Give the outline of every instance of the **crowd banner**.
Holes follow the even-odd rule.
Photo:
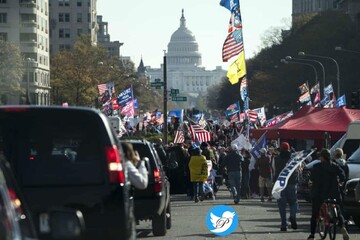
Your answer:
[[[312,149],[310,150],[304,150],[293,153],[290,160],[283,170],[282,170],[273,187],[272,194],[273,198],[278,199],[282,198],[281,197],[281,191],[286,188],[289,179],[293,172],[298,168],[300,164],[312,154],[317,149]]]

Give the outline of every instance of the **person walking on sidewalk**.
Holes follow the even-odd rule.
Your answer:
[[[314,240],[314,237],[316,229],[318,213],[322,203],[327,199],[336,199],[336,201],[341,207],[342,203],[339,185],[344,182],[345,178],[344,172],[339,165],[330,160],[330,151],[327,149],[322,149],[320,153],[320,163],[315,164],[311,172],[310,179],[312,183],[311,191],[312,209],[312,213],[310,222],[311,228],[311,232],[307,240]],[[345,227],[345,223],[343,215],[341,209],[339,212],[339,224],[341,228],[341,232],[344,240],[349,240],[349,236],[347,231]]]
[[[259,172],[259,189],[261,200],[261,202],[264,202],[265,187],[267,188],[268,196],[268,201],[271,202],[272,200],[271,192],[272,190],[272,179],[271,181],[272,175],[272,166],[271,159],[270,157],[266,155],[266,150],[267,149],[263,148],[260,151],[261,155],[259,159],[257,160],[255,164],[255,168],[257,168]]]
[[[193,148],[189,164],[190,174],[190,180],[193,184],[193,188],[194,198],[195,202],[199,202],[199,200],[202,201],[204,196],[203,191],[203,185],[206,180],[207,182],[208,174],[208,168],[205,156],[201,155],[201,150],[198,148]]]
[[[243,161],[241,165],[242,172],[241,189],[241,197],[245,199],[249,199],[250,197],[250,190],[249,183],[250,173],[249,168],[251,156],[249,151],[243,148],[241,151],[241,155],[243,156]]]
[[[296,215],[298,203],[297,198],[297,189],[298,173],[296,169],[290,177],[287,184],[286,188],[281,191],[281,198],[277,200],[278,207],[281,220],[281,226],[280,231],[287,231],[287,226],[286,209],[288,203],[290,212],[290,220],[292,229],[297,229]],[[286,166],[290,160],[291,153],[290,152],[290,146],[288,142],[283,142],[280,146],[280,154],[275,157],[275,170],[274,181],[276,181],[281,172]]]
[[[243,161],[243,156],[239,154],[237,145],[233,144],[232,143],[230,152],[226,155],[222,163],[224,168],[225,167],[226,167],[228,176],[229,186],[230,184],[230,189],[234,199],[234,204],[238,204],[241,197],[241,164]]]

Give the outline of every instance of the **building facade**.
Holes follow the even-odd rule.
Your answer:
[[[110,39],[110,35],[108,31],[108,22],[104,22],[102,16],[98,14],[97,19],[98,28],[97,37],[98,45],[104,47],[107,51],[110,57],[120,58],[120,47],[124,44],[118,41],[111,41]]]
[[[0,0],[0,39],[18,44],[24,58],[25,72],[21,85],[26,91],[28,100],[31,104],[42,105],[50,105],[50,69],[49,46],[49,17],[48,0]],[[8,100],[8,104],[17,104],[21,103],[21,96],[15,96]]]
[[[182,10],[179,27],[172,35],[169,41],[166,55],[167,61],[167,86],[168,90],[173,89],[179,89],[179,96],[188,96],[188,104],[190,107],[194,106],[196,98],[199,96],[205,96],[209,87],[214,85],[220,83],[221,79],[226,76],[226,71],[219,66],[214,70],[206,70],[202,65],[202,59],[198,44],[194,35],[186,26],[186,20],[184,14],[184,10]],[[163,64],[160,68],[152,68],[148,66],[145,68],[151,83],[158,79],[163,80]]]
[[[61,50],[68,50],[72,48],[78,37],[83,34],[89,35],[91,39],[91,43],[96,46],[97,42],[97,21],[96,0],[49,0],[49,5],[50,19],[49,23],[50,27],[50,53],[54,54]]]
[[[292,14],[293,18],[308,14],[312,14],[319,13],[324,11],[333,10],[342,11],[345,13],[350,15],[355,21],[358,17],[360,10],[360,2],[357,0],[292,0]]]

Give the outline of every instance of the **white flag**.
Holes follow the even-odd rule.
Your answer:
[[[281,172],[278,177],[273,187],[272,194],[272,196],[276,199],[280,199],[281,197],[281,191],[286,188],[288,181],[292,174],[299,166],[302,162],[303,161],[315,151],[315,149],[311,149],[313,150],[305,150],[293,153],[289,162]]]

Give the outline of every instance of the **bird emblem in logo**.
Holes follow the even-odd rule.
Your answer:
[[[229,234],[233,232],[236,228],[238,223],[238,217],[235,211],[231,208],[227,206],[220,205],[213,208],[208,212],[207,218],[206,220],[208,229],[213,233],[220,236],[224,236]]]

